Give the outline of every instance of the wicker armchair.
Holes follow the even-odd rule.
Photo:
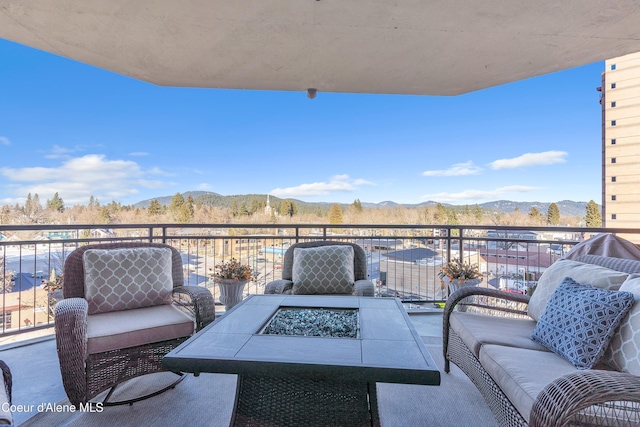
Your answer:
[[[88,402],[102,392],[132,378],[162,370],[162,357],[194,333],[215,319],[215,307],[213,297],[208,289],[196,286],[184,286],[182,257],[174,247],[158,243],[122,242],[89,245],[81,247],[72,252],[65,262],[64,271],[63,299],[55,306],[55,328],[58,354],[64,388],[71,403],[77,405]],[[161,306],[128,309],[98,314],[89,314],[89,302],[85,294],[84,253],[90,249],[132,249],[137,248],[171,248],[171,263],[172,297]],[[123,402],[108,402],[111,392],[105,397],[105,405],[130,403],[147,398],[173,387],[175,383],[169,387],[145,396]]]
[[[294,248],[313,248],[332,245],[345,245],[353,247],[354,253],[354,270],[355,282],[351,295],[362,296],[374,296],[374,286],[371,280],[367,280],[367,271],[366,256],[364,250],[356,244],[344,242],[326,241],[313,241],[293,244],[287,250],[284,255],[282,274],[282,279],[273,281],[267,284],[265,288],[265,294],[291,294],[294,285],[293,278]]]
[[[2,377],[4,385],[4,388],[0,389],[0,425],[13,425],[13,418],[9,407],[12,403],[12,375],[10,369],[5,362],[0,360],[0,369],[2,372]]]

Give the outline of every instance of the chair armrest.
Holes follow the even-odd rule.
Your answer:
[[[54,321],[57,352],[59,360],[64,389],[71,403],[77,407],[85,398],[86,392],[85,364],[87,356],[87,326],[88,304],[84,298],[67,298],[57,303],[54,309]]]
[[[292,281],[284,279],[280,279],[271,282],[266,285],[265,288],[264,294],[282,294],[288,290],[292,289],[293,285]]]
[[[9,367],[4,361],[0,360],[0,368],[2,372],[6,393],[10,404],[12,403],[12,374]]]
[[[526,295],[501,291],[496,289],[471,286],[463,286],[450,295],[446,302],[443,314],[443,352],[445,363],[445,372],[449,372],[449,361],[447,358],[449,336],[450,318],[451,314],[454,310],[459,302],[469,297],[480,296],[484,296],[487,301],[482,303],[476,302],[471,305],[502,312],[517,314],[523,316],[528,314],[524,311],[497,305],[491,305],[489,298],[496,302],[501,300],[507,302],[514,302],[528,304],[530,297]]]
[[[640,377],[616,371],[592,370],[584,370],[564,375],[548,385],[540,392],[535,401],[531,411],[529,423],[529,427],[576,425],[568,421],[574,419],[578,412],[592,405],[606,403],[616,403],[615,408],[605,408],[597,413],[582,416],[575,424],[581,424],[586,422],[589,417],[594,424],[588,425],[635,425],[639,422],[638,407],[640,403]],[[624,402],[636,402],[627,409],[629,413],[625,414]],[[607,414],[614,419],[607,422]],[[631,418],[625,420],[624,415]]]
[[[357,280],[354,285],[354,296],[375,296],[375,288],[371,280],[364,279],[362,280]]]
[[[173,289],[173,301],[181,308],[191,313],[195,319],[196,327],[196,331],[199,331],[211,322],[215,320],[215,302],[212,294],[210,290],[204,287],[198,286],[180,286]]]

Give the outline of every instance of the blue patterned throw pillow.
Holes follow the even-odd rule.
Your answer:
[[[531,336],[533,340],[538,342],[569,361],[579,369],[590,369],[601,359],[617,327],[634,303],[634,297],[632,293],[606,290],[582,285],[567,277],[561,283],[554,292],[538,322]]]

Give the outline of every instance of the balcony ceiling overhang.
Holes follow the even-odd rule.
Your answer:
[[[315,87],[320,92],[443,95],[456,95],[640,51],[640,4],[635,0],[471,0],[425,1],[353,0],[202,0],[186,1],[164,0],[0,0],[0,37],[111,71],[162,86],[300,91]]]

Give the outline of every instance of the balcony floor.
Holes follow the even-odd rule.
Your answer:
[[[35,405],[31,411],[19,412],[14,412],[15,425],[19,425],[37,413],[37,405],[41,403],[56,403],[62,401],[66,396],[62,386],[62,382],[57,358],[55,342],[52,328],[12,337],[8,337],[0,341],[0,359],[4,360],[12,370],[13,378],[13,405]],[[442,321],[441,310],[420,310],[418,314],[408,310],[411,318],[420,336],[425,337],[425,341],[436,343],[442,338]]]

